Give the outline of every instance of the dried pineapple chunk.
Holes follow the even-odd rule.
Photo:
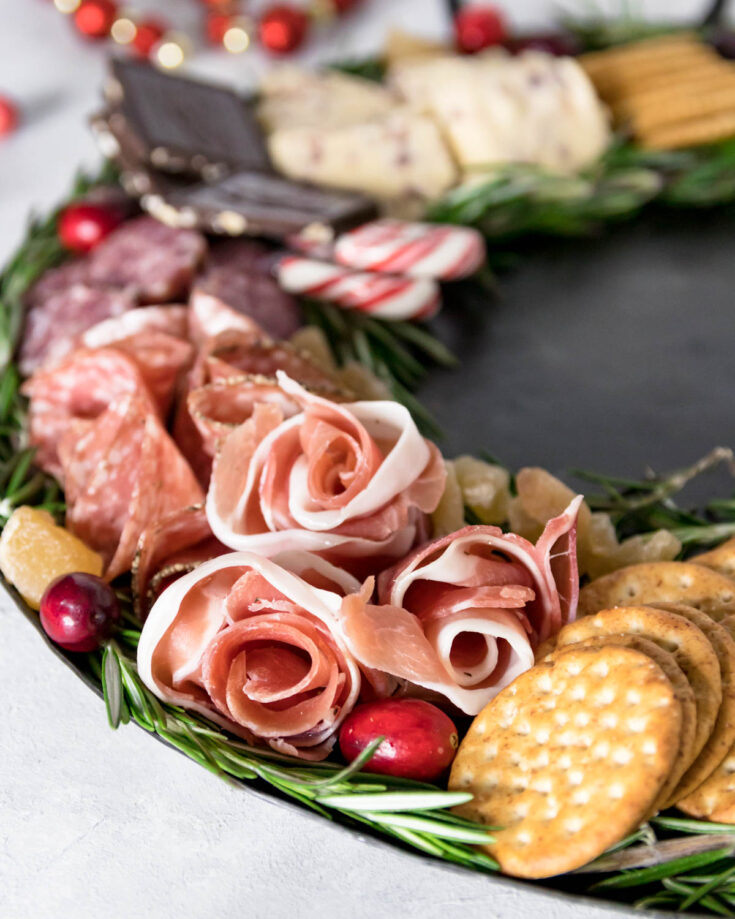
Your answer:
[[[432,526],[434,538],[438,538],[455,532],[465,526],[463,497],[456,473],[455,463],[451,461],[445,461],[447,476],[444,492],[437,507],[432,515]]]
[[[510,498],[510,475],[503,467],[485,462],[470,456],[463,455],[454,459],[454,467],[465,504],[470,508],[482,523],[487,524],[499,525],[507,521]]]
[[[56,525],[54,519],[48,512],[23,505],[15,510],[0,535],[0,570],[7,580],[14,585],[25,601],[34,609],[38,609],[42,595],[51,581],[64,574],[74,572],[84,572],[100,576],[103,570],[103,561],[100,555],[88,548],[82,541],[62,527]]]

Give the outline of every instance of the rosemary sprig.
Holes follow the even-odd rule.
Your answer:
[[[363,364],[385,383],[394,398],[408,408],[425,434],[437,440],[443,435],[433,417],[417,399],[412,392],[426,375],[430,366],[454,367],[458,360],[426,327],[410,322],[380,320],[356,311],[345,310],[323,302],[308,300],[303,302],[304,313],[307,323],[317,326],[323,330],[336,360],[341,364],[354,360]]]
[[[331,762],[309,763],[255,748],[232,738],[215,726],[176,707],[159,701],[140,680],[134,661],[113,640],[105,646],[100,665],[101,683],[110,724],[114,727],[131,719],[149,732],[154,733],[215,774],[230,781],[261,781],[327,817],[338,815],[440,857],[478,870],[495,871],[498,866],[491,858],[471,847],[493,841],[489,828],[461,819],[449,809],[472,799],[469,794],[444,791],[432,786],[362,772],[382,740],[378,738],[347,768]]]

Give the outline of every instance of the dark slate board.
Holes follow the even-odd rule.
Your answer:
[[[459,370],[432,373],[417,395],[435,414],[447,435],[441,447],[447,455],[488,450],[510,466],[542,465],[559,475],[572,466],[639,478],[648,464],[659,471],[686,465],[718,445],[735,446],[735,212],[660,211],[629,224],[620,225],[599,238],[567,240],[538,239],[526,247],[518,264],[499,279],[499,296],[448,290],[447,303],[434,328],[462,359]],[[710,480],[701,486],[711,495],[714,485]]]

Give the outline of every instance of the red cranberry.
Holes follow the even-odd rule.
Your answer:
[[[113,590],[105,581],[94,575],[79,572],[63,575],[52,582],[46,590],[40,602],[40,619],[45,632],[54,642],[69,651],[83,652],[95,650],[111,632],[113,626],[119,617],[119,607]]]
[[[471,5],[463,8],[457,13],[454,23],[456,42],[459,50],[465,53],[474,53],[489,47],[503,43],[507,36],[507,30],[504,18],[499,10],[493,6],[477,5]]]
[[[58,234],[61,242],[68,250],[81,253],[88,252],[96,246],[120,224],[122,216],[117,209],[87,202],[69,205],[61,214],[58,220]]]
[[[457,729],[449,717],[437,707],[423,700],[400,699],[378,701],[357,706],[345,720],[339,734],[340,749],[346,760],[351,763],[375,738],[383,736],[383,741],[365,767],[365,771],[430,782],[438,779],[451,763],[456,753],[458,742]]]
[[[18,110],[15,104],[6,96],[0,95],[0,138],[13,133],[17,126],[19,119]]]

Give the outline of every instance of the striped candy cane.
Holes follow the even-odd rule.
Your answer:
[[[446,225],[402,221],[393,219],[382,219],[370,222],[340,236],[327,251],[322,241],[312,239],[306,234],[297,237],[291,242],[300,252],[319,258],[329,258],[352,269],[442,280],[454,280],[474,274],[486,260],[486,252],[483,237],[475,229]]]
[[[353,271],[341,266],[293,255],[283,256],[277,267],[277,277],[281,287],[291,293],[328,301],[347,309],[359,310],[384,319],[401,320],[426,319],[435,314],[440,306],[440,295],[438,286],[432,279],[388,275]]]

